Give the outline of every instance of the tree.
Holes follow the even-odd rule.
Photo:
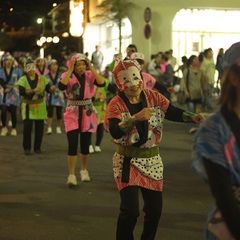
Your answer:
[[[119,51],[121,54],[122,42],[122,20],[128,16],[129,11],[135,7],[135,4],[126,0],[104,0],[96,7],[98,8],[102,11],[101,12],[100,14],[96,15],[96,17],[115,22],[117,24],[119,31]]]

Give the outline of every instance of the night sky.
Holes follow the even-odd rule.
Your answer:
[[[40,17],[46,16],[48,12],[52,9],[52,4],[55,3],[60,4],[58,3],[66,2],[66,0],[12,0],[0,0],[0,19],[1,29],[4,22],[6,22],[10,27],[14,27],[17,31],[18,30],[23,27],[27,28],[36,26],[36,19]],[[11,12],[9,11],[11,7],[13,7],[13,11]]]

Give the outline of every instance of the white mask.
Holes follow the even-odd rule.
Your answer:
[[[119,82],[119,84],[123,86],[125,88],[127,88],[141,84],[143,82],[141,78],[141,76],[139,70],[134,66],[130,66],[132,67],[128,67],[128,69],[120,70],[117,74],[117,78]]]

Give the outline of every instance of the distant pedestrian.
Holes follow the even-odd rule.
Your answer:
[[[173,57],[173,49],[169,49],[171,50],[167,51],[168,55],[168,58],[174,72],[176,70],[177,64],[177,59],[174,55]]]
[[[91,57],[91,61],[94,67],[98,73],[101,73],[102,69],[102,66],[104,58],[103,54],[100,50],[100,48],[97,44],[95,47],[95,51],[93,52]]]
[[[127,48],[126,49],[126,58],[125,56],[124,60],[130,59],[130,58],[133,53],[138,51],[137,46],[134,44],[129,44]]]
[[[213,58],[213,52],[211,48],[207,48],[209,49],[204,50],[204,56],[200,69],[204,72],[208,79],[209,83],[209,94],[203,97],[203,106],[205,109],[206,110],[211,112],[213,111],[213,107],[212,100],[214,90],[215,78],[215,64]]]
[[[199,68],[199,61],[197,56],[195,55],[191,55],[188,61],[190,63],[188,68],[184,70],[183,74],[183,78],[181,80],[181,91],[184,91],[185,95],[187,110],[195,113],[199,113],[202,112],[202,101],[203,97],[206,97],[209,93],[209,82],[207,77],[203,71]],[[192,123],[188,123],[189,131],[189,133],[193,133],[197,130],[197,126],[196,125]]]
[[[216,69],[218,72],[218,83],[221,78],[222,78],[223,74],[223,70],[222,65],[224,58],[224,49],[222,48],[220,48],[218,52],[218,54],[216,60]]]
[[[160,65],[160,69],[159,71],[160,75],[158,79],[158,82],[162,85],[167,89],[172,87],[173,86],[174,76],[174,72],[172,66],[169,61],[167,52],[161,55]],[[162,94],[170,100],[171,99],[171,95],[169,91],[165,92]]]
[[[218,52],[218,53],[216,61],[216,69],[218,72],[218,76],[216,86],[216,92],[219,96],[220,90],[220,83],[223,76],[223,70],[222,65],[224,57],[224,49],[222,48],[220,48]]]

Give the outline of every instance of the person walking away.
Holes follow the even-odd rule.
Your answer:
[[[113,156],[113,167],[114,175],[120,196],[120,211],[117,224],[116,239],[119,240],[134,239],[134,230],[139,214],[139,191],[141,192],[144,204],[143,209],[145,215],[143,229],[141,237],[142,240],[154,240],[157,230],[162,211],[163,170],[163,163],[159,151],[159,145],[161,141],[164,117],[169,120],[179,122],[193,122],[200,123],[203,119],[202,115],[197,115],[183,110],[172,105],[166,97],[156,91],[147,89],[143,89],[143,81],[140,74],[141,67],[136,60],[131,60],[121,61],[119,58],[115,65],[113,73],[119,92],[108,104],[104,125],[105,130],[110,133],[113,138],[113,142],[116,143],[117,149]]]
[[[21,77],[16,84],[18,86],[20,95],[22,98],[21,109],[23,124],[23,147],[25,155],[31,155],[31,150],[32,144],[31,144],[33,124],[35,124],[34,143],[33,149],[35,153],[39,154],[42,152],[41,147],[43,138],[44,126],[44,122],[47,118],[46,102],[44,101],[45,92],[50,92],[52,88],[48,80],[45,76],[36,74],[36,66],[34,62],[31,58],[28,58],[24,64],[25,72],[26,74]]]
[[[187,110],[196,113],[200,113],[202,110],[202,99],[209,94],[209,84],[208,79],[204,72],[199,68],[199,61],[197,56],[196,55],[192,55],[189,59],[189,68],[184,70],[180,88],[185,94]],[[189,133],[193,133],[197,130],[197,126],[191,123],[187,124],[189,128]]]
[[[59,90],[58,85],[61,75],[61,74],[58,70],[58,63],[56,59],[52,59],[49,63],[48,66],[49,72],[45,75],[48,79],[51,87],[52,87],[52,91],[51,92],[47,94],[47,118],[48,116],[47,122],[47,126],[48,126],[47,130],[47,134],[52,134],[52,126],[53,122],[54,110],[56,110],[56,114],[57,122],[56,131],[57,135],[62,133],[61,129],[63,108],[65,107],[65,101],[63,92]]]
[[[22,70],[17,67],[14,66],[14,59],[10,53],[6,53],[2,59],[3,63],[3,68],[0,69],[0,105],[1,115],[2,129],[0,135],[4,137],[5,136],[6,136],[8,132],[7,121],[7,113],[10,113],[12,125],[12,128],[10,134],[12,136],[17,136],[17,128],[16,130],[17,122],[17,109],[19,108],[20,104],[20,98],[18,88],[16,88],[15,84],[16,84],[18,80],[23,74]]]
[[[75,175],[75,171],[77,160],[78,138],[80,134],[80,151],[81,169],[80,171],[81,181],[91,181],[87,168],[87,166],[89,155],[89,149],[91,138],[91,133],[96,132],[98,119],[96,110],[92,103],[92,99],[95,93],[96,87],[103,87],[105,84],[105,78],[100,75],[95,69],[88,58],[84,54],[78,53],[70,59],[68,63],[68,71],[62,74],[58,87],[62,91],[64,91],[67,98],[66,108],[64,114],[64,120],[65,130],[67,134],[68,146],[67,160],[68,162],[69,175],[67,181],[67,186],[72,187],[77,185],[77,180]]]
[[[205,230],[205,240],[213,240],[222,239],[235,240],[240,239],[240,230],[239,226],[240,222],[240,149],[240,66],[239,58],[240,54],[240,41],[230,47],[225,53],[223,62],[225,67],[224,75],[221,81],[221,91],[219,101],[219,109],[205,120],[200,126],[194,137],[192,151],[193,161],[192,166],[194,171],[209,185],[215,204],[215,205],[208,215]]]

